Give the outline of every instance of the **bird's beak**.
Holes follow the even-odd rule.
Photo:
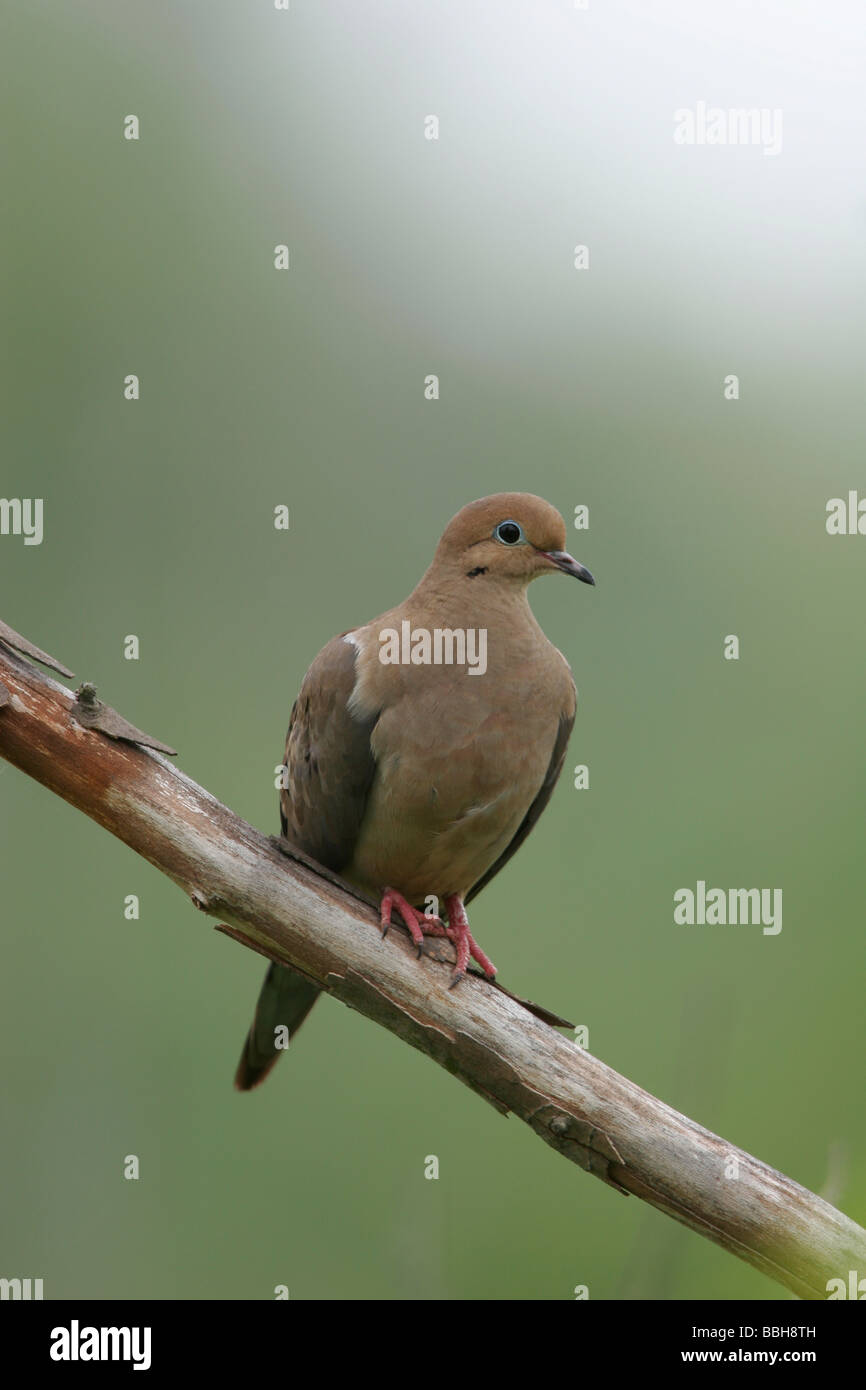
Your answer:
[[[595,581],[590,571],[584,566],[575,560],[567,551],[556,551],[546,552],[542,551],[541,553],[555,565],[561,571],[575,577],[581,581],[590,585],[595,585]]]

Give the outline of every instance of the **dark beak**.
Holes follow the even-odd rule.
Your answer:
[[[590,571],[584,566],[575,560],[567,551],[552,551],[550,552],[541,552],[561,571],[575,577],[581,581],[590,585],[595,585],[595,581]]]

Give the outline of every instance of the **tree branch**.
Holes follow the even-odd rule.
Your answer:
[[[177,883],[199,909],[229,925],[221,929],[267,957],[289,964],[327,991],[428,1055],[504,1113],[514,1112],[557,1151],[621,1191],[634,1194],[718,1244],[804,1298],[825,1299],[828,1281],[866,1268],[866,1231],[811,1192],[668,1107],[555,1031],[546,1014],[473,973],[455,990],[448,990],[450,945],[431,940],[428,959],[418,961],[408,937],[395,932],[383,943],[372,908],[338,880],[278,840],[263,836],[141,741],[160,746],[97,702],[90,686],[79,701],[17,653],[22,651],[66,671],[7,627],[0,627],[0,755],[98,822]]]

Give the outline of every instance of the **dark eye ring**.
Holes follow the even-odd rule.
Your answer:
[[[522,530],[519,524],[514,521],[509,519],[504,521],[496,526],[494,530],[494,537],[502,543],[509,546],[515,546],[525,539]]]

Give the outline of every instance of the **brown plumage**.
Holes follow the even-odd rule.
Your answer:
[[[420,948],[422,934],[447,934],[458,948],[453,984],[462,977],[471,954],[491,976],[495,969],[470,935],[462,905],[480,892],[522,843],[547,804],[562,767],[575,712],[576,694],[570,668],[537,624],[527,601],[527,584],[542,574],[566,573],[592,584],[592,576],[565,551],[565,525],[556,509],[532,494],[504,493],[469,504],[447,525],[428,570],[405,602],[367,624],[331,639],[310,667],[292,712],[285,752],[288,785],[280,795],[282,834],[307,854],[362,889],[382,897],[384,930],[395,906]],[[259,1084],[280,1054],[274,1048],[274,1028],[285,1023],[292,1038],[317,997],[318,989],[284,966],[270,966],[234,1082],[242,1090]],[[448,637],[442,637],[441,661],[382,662],[390,632],[404,637],[408,634],[475,632],[466,664],[447,663]],[[419,907],[430,895],[445,903],[449,926],[424,917]],[[402,641],[401,656],[411,655],[412,646]],[[484,671],[479,651],[484,631]]]

